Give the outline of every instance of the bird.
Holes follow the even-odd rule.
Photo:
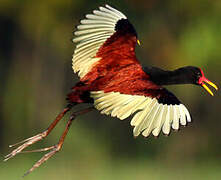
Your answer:
[[[38,152],[49,151],[26,172],[24,176],[30,173],[51,157],[62,148],[65,138],[74,119],[78,116],[89,112],[96,109],[102,114],[108,115],[123,120],[132,117],[130,123],[133,128],[133,134],[135,138],[141,134],[145,137],[154,136],[158,136],[161,132],[166,135],[170,135],[171,129],[178,130],[180,125],[185,126],[191,121],[191,116],[185,105],[172,93],[163,86],[167,85],[186,84],[191,84],[202,87],[211,95],[215,94],[208,88],[207,84],[218,90],[217,86],[205,77],[203,70],[197,67],[191,66],[182,67],[174,70],[164,70],[160,68],[151,66],[143,67],[136,57],[135,50],[136,46],[140,44],[137,33],[134,27],[125,15],[118,10],[106,4],[93,11],[91,14],[87,14],[80,22],[74,34],[73,41],[76,45],[72,60],[72,67],[74,72],[79,76],[80,80],[72,87],[71,92],[67,94],[67,105],[49,126],[45,131],[15,144],[9,147],[19,146],[9,154],[5,156],[5,161],[22,152]],[[72,113],[69,118],[64,131],[57,144],[49,147],[30,151],[25,151],[26,148],[33,144],[46,138],[57,124],[64,116],[68,112],[81,103],[91,104],[91,106]]]

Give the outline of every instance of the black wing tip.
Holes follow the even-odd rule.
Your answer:
[[[169,91],[165,89],[163,89],[162,94],[157,98],[158,102],[158,103],[162,104],[171,105],[180,105],[181,103],[177,97],[172,93]]]
[[[115,26],[115,31],[117,32],[121,32],[126,34],[129,33],[135,35],[137,38],[137,33],[134,27],[130,22],[128,19],[123,18],[119,20],[118,20]]]

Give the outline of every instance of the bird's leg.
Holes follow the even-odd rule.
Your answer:
[[[39,152],[51,150],[51,151],[46,154],[38,161],[32,166],[32,168],[27,171],[24,175],[25,176],[32,172],[33,170],[37,168],[43,163],[46,161],[61,149],[63,145],[65,138],[68,132],[73,120],[74,120],[76,116],[87,113],[88,112],[94,109],[94,107],[89,107],[91,108],[84,109],[76,112],[71,115],[67,123],[64,131],[61,137],[60,137],[59,141],[56,145],[46,148],[35,150],[29,152]]]
[[[33,144],[43,139],[47,136],[49,135],[49,134],[57,124],[62,118],[71,108],[71,106],[70,106],[66,108],[56,117],[56,118],[45,131],[34,136],[24,140],[20,142],[13,145],[8,146],[11,147],[13,147],[19,144],[23,143],[23,144],[19,146],[19,147],[13,150],[10,154],[6,155],[4,161],[6,161],[11,158],[13,157],[24,150],[24,149]]]

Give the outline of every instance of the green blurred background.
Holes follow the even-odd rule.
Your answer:
[[[136,49],[138,58],[144,66],[150,65],[168,69],[174,69],[181,66],[192,65],[200,67],[204,70],[206,77],[220,86],[221,78],[221,50],[220,46],[221,38],[221,0],[170,0],[166,1],[154,0],[93,1],[85,0],[41,0],[37,1],[23,0],[0,0],[0,126],[0,152],[1,158],[11,151],[8,145],[41,132],[49,125],[66,104],[65,99],[67,94],[78,79],[72,71],[71,62],[74,45],[72,41],[74,28],[85,15],[101,5],[107,3],[124,12],[136,28],[142,45]],[[204,89],[191,85],[181,85],[169,87],[188,108],[192,115],[194,121],[187,127],[183,128],[177,133],[173,131],[169,137],[161,136],[157,139],[151,137],[147,139],[140,137],[133,139],[132,130],[129,124],[129,120],[122,121],[102,115],[95,111],[80,117],[74,122],[64,144],[63,150],[24,179],[63,179],[67,180],[78,179],[86,180],[133,179],[221,179],[221,144],[220,135],[221,119],[219,114],[221,105],[220,100],[220,91],[212,98]],[[21,154],[6,162],[0,162],[0,179],[19,179],[44,153],[32,153],[30,154]],[[32,146],[32,149],[49,146],[55,144],[64,129],[68,117],[67,115],[50,136],[43,141]],[[80,108],[88,106],[83,104]]]

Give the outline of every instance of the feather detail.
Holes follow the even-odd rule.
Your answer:
[[[151,133],[155,136],[158,136],[161,130],[164,134],[168,135],[170,133],[171,127],[176,130],[180,129],[179,128],[179,124],[184,125],[188,122],[189,115],[188,111],[183,104],[175,105],[171,105],[163,104],[159,103],[157,99],[144,96],[136,95],[122,94],[118,92],[113,92],[105,93],[102,91],[92,91],[91,96],[94,100],[94,104],[97,109],[101,111],[102,114],[110,115],[113,117],[117,117],[122,120],[127,118],[132,115],[134,115],[131,121],[131,125],[134,126],[133,133],[135,137],[142,133],[143,136],[148,137]]]
[[[72,61],[73,61],[72,65],[74,72],[78,72],[78,74],[82,79],[100,59],[99,58],[95,58],[98,51],[107,40],[109,38],[116,32],[115,27],[118,21],[122,19],[126,19],[126,16],[122,13],[115,9],[107,5],[104,7],[100,7],[99,10],[95,10],[94,9],[93,14],[87,14],[85,17],[87,18],[80,21],[81,24],[77,26],[77,31],[74,33],[76,37],[73,40],[74,43],[77,43],[75,51],[73,57]]]

